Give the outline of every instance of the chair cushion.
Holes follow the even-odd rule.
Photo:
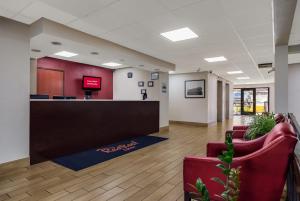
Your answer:
[[[266,134],[267,136],[264,142],[263,147],[265,146],[280,136],[284,135],[285,136],[290,135],[295,136],[295,133],[293,128],[292,125],[286,122],[282,123],[280,123],[275,126],[270,132]]]

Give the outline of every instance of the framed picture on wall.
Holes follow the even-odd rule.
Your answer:
[[[139,81],[138,84],[139,87],[144,87],[144,81]]]
[[[133,77],[133,73],[132,72],[128,72],[127,75],[128,78],[132,78]]]
[[[166,83],[162,83],[162,93],[167,93],[167,84]]]
[[[159,72],[152,72],[151,75],[151,80],[158,80],[159,78]]]
[[[148,81],[148,87],[153,87],[154,86],[154,82],[152,81]]]
[[[186,80],[185,83],[185,98],[205,98],[205,80],[203,79],[201,80]]]

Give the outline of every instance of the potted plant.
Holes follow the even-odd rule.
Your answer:
[[[261,115],[258,115],[254,117],[254,120],[252,124],[251,124],[246,132],[245,137],[246,140],[252,140],[262,136],[271,131],[276,124],[275,117],[274,119],[274,114],[265,114]]]
[[[225,181],[221,180],[222,179],[215,177],[211,179],[224,187],[224,192],[219,195],[215,195],[222,200],[227,201],[237,201],[239,196],[240,182],[240,171],[241,167],[236,168],[232,168],[231,165],[233,160],[234,152],[234,146],[232,142],[232,137],[233,136],[230,135],[226,136],[225,145],[226,143],[227,150],[222,153],[222,154],[218,156],[219,160],[223,163],[218,164],[217,166],[222,172],[225,176],[226,177]],[[202,201],[210,201],[210,196],[205,184],[204,184],[200,178],[198,178],[195,185],[191,185],[197,190],[198,193],[196,195],[196,199]]]

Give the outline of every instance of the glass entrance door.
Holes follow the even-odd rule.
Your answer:
[[[256,106],[255,108],[256,102],[255,104],[256,96],[256,89],[254,88],[244,88],[242,89],[241,90],[241,114],[244,115],[255,115],[256,111]]]

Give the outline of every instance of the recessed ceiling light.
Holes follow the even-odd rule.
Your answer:
[[[235,79],[242,80],[247,80],[251,78],[249,77],[238,77]]]
[[[218,57],[207,58],[203,59],[206,60],[208,62],[215,62],[226,61],[227,60],[224,56],[220,56]]]
[[[62,45],[62,43],[57,41],[54,41],[50,43],[53,45]]]
[[[37,53],[41,52],[41,50],[37,49],[31,49],[32,52],[36,52]]]
[[[117,63],[113,62],[109,62],[107,63],[106,63],[101,64],[105,66],[114,67],[121,66],[122,64]]]
[[[183,28],[167,32],[161,33],[161,35],[170,40],[174,42],[181,41],[194,38],[198,38],[199,36],[196,34],[190,29],[186,27],[184,28]]]
[[[99,53],[97,52],[91,52],[92,55],[99,55]]]
[[[244,72],[242,71],[230,71],[226,73],[231,75],[235,74],[242,74]]]
[[[66,51],[63,51],[55,53],[55,55],[65,57],[73,57],[78,55],[78,54]]]

